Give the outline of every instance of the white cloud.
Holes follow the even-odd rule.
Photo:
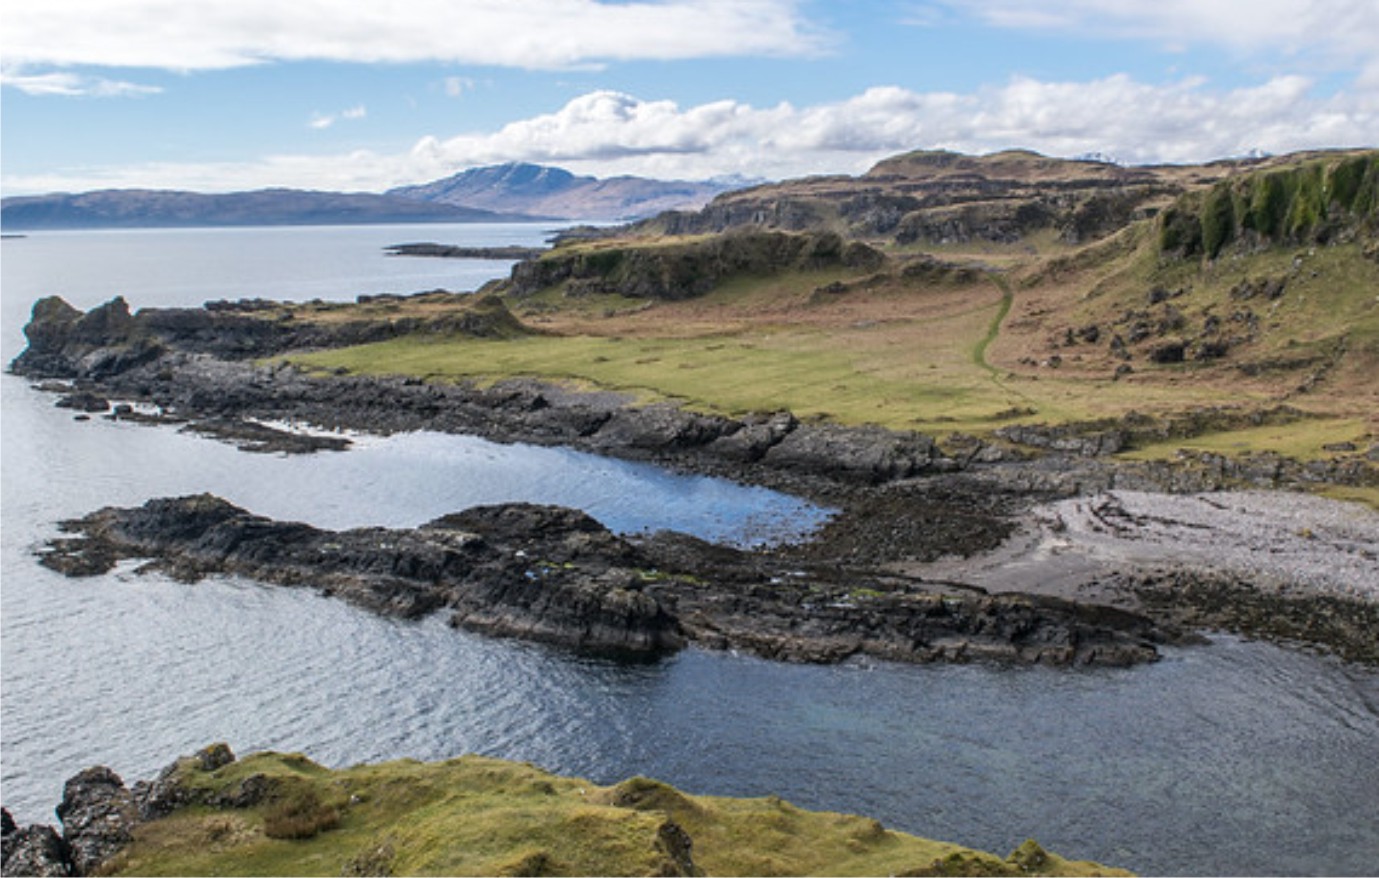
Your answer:
[[[308,122],[308,126],[317,130],[322,130],[332,127],[337,120],[355,121],[366,118],[367,114],[366,106],[358,105],[335,114],[314,113]]]
[[[817,173],[858,173],[883,157],[916,148],[943,148],[976,154],[1020,146],[1060,157],[1102,152],[1132,163],[1204,161],[1262,149],[1275,154],[1310,148],[1379,144],[1379,98],[1370,92],[1316,98],[1307,79],[1283,75],[1249,88],[1220,91],[1198,78],[1157,86],[1119,75],[1085,82],[1047,82],[1023,77],[970,93],[918,92],[898,87],[875,87],[842,101],[799,108],[787,103],[762,108],[730,99],[683,108],[671,100],[645,100],[613,91],[596,91],[577,97],[554,112],[514,122],[493,131],[420,139],[410,150],[392,155],[364,151],[341,155],[279,156],[244,164],[139,166],[96,173],[4,179],[6,192],[92,189],[110,185],[225,190],[277,185],[346,190],[373,190],[439,178],[468,167],[519,160],[558,165],[579,173],[624,174],[693,179],[728,174],[782,178]]]
[[[163,91],[161,87],[80,75],[72,72],[53,72],[38,74],[26,74],[21,71],[7,70],[0,74],[0,84],[15,88],[27,94],[41,96],[98,97],[133,97],[159,93]]]
[[[1187,162],[1208,160],[1260,148],[1273,152],[1325,146],[1361,145],[1379,143],[1379,103],[1362,97],[1313,98],[1308,79],[1283,75],[1251,88],[1213,92],[1203,79],[1188,79],[1165,86],[1145,84],[1121,75],[1085,82],[1047,82],[1021,77],[971,93],[919,92],[893,86],[872,88],[845,101],[799,108],[786,103],[761,109],[731,99],[682,109],[672,101],[647,101],[605,90],[580,96],[555,112],[511,123],[494,132],[422,140],[412,152],[412,163],[439,176],[463,167],[518,159],[556,164],[596,173],[638,173],[694,177],[731,173],[780,177],[811,173],[860,171],[884,156],[911,149],[941,147],[976,153],[1021,146],[1064,157],[1098,151],[1136,162]]]
[[[749,55],[801,55],[818,51],[824,40],[798,13],[799,0],[670,0],[631,2],[588,0],[409,0],[405,3],[256,0],[45,0],[7,5],[5,21],[7,64],[24,66],[91,65],[189,70],[222,69],[272,61],[321,60],[352,62],[451,62],[537,69],[553,69],[631,59],[676,59]]]
[[[1152,40],[1169,45],[1196,44],[1218,45],[1245,52],[1317,53],[1331,56],[1331,62],[1345,65],[1372,59],[1379,48],[1379,4],[1371,0],[1062,0],[1055,4],[1033,4],[1025,0],[937,0],[943,8],[966,11],[991,24],[1015,29],[1045,29]]]

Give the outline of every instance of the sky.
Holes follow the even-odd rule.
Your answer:
[[[978,154],[1019,147],[1059,157],[1098,155],[1128,164],[1198,162],[1262,152],[1379,145],[1379,0],[501,0],[5,0],[0,12],[0,192],[7,195],[114,188],[155,188],[221,192],[273,186],[362,192],[433,180],[473,167],[523,160],[602,177],[627,174],[673,179],[780,179],[815,174],[859,174],[884,157],[918,148]]]

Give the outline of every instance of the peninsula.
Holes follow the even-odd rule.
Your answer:
[[[53,298],[35,304],[27,349],[12,366],[91,412],[134,401],[234,440],[240,423],[258,449],[300,450],[292,433],[266,437],[260,419],[384,433],[422,428],[582,448],[793,491],[840,511],[806,544],[744,552],[668,535],[623,540],[576,513],[511,506],[458,514],[405,534],[329,534],[264,520],[212,498],[172,498],[73,520],[44,561],[74,575],[134,556],[189,578],[221,569],[321,588],[380,611],[408,615],[445,608],[457,625],[591,649],[656,653],[688,642],[794,660],[831,661],[862,654],[894,659],[1118,664],[1152,659],[1157,644],[1218,627],[1323,647],[1360,662],[1379,659],[1375,568],[1379,523],[1373,508],[1308,495],[1376,504],[1379,493],[1379,299],[1379,152],[1338,152],[1183,168],[1128,168],[1009,152],[983,157],[917,152],[886,161],[861,178],[817,178],[725,194],[702,209],[564,239],[474,296],[440,292],[339,303],[212,302],[202,309],[131,310],[121,298],[84,314]],[[361,548],[372,538],[411,548],[375,558]],[[354,543],[343,557],[310,548]],[[1277,557],[1259,565],[1261,539]]]

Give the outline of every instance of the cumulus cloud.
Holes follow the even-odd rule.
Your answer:
[[[678,59],[745,55],[800,55],[817,51],[824,39],[802,19],[797,0],[666,0],[634,2],[601,2],[597,0],[409,0],[405,3],[341,3],[336,0],[237,0],[229,3],[194,0],[44,0],[7,6],[5,23],[7,64],[28,66],[92,65],[190,70],[223,69],[271,61],[318,60],[353,62],[451,62],[537,69],[551,69],[635,59]]]
[[[72,72],[53,72],[37,74],[27,74],[20,71],[8,70],[0,74],[0,84],[15,88],[27,94],[39,96],[94,97],[132,97],[161,93],[163,89],[158,87],[77,74]]]
[[[1248,88],[1215,91],[1203,79],[1186,79],[1169,85],[1145,84],[1123,74],[1085,82],[1049,82],[1023,77],[968,93],[920,92],[893,86],[871,88],[843,101],[800,107],[787,103],[762,108],[730,99],[686,107],[669,100],[646,100],[615,91],[596,91],[576,97],[558,110],[511,123],[493,131],[420,139],[408,151],[392,154],[361,152],[332,156],[281,156],[246,165],[153,165],[112,171],[109,178],[5,179],[6,191],[98,188],[102,185],[227,189],[275,185],[372,190],[434,179],[474,166],[520,160],[557,165],[601,176],[628,174],[687,179],[736,174],[781,178],[820,173],[859,173],[883,157],[917,148],[943,148],[975,154],[1020,146],[1060,157],[1102,152],[1132,163],[1197,162],[1262,150],[1277,153],[1309,148],[1373,145],[1379,141],[1379,101],[1366,93],[1317,98],[1309,79],[1283,75]]]
[[[919,92],[893,86],[872,88],[844,101],[804,107],[784,103],[761,109],[732,99],[683,108],[671,101],[646,101],[619,92],[599,91],[580,96],[555,112],[511,123],[494,132],[421,140],[411,152],[414,166],[437,171],[516,159],[561,164],[577,169],[700,176],[734,173],[779,177],[810,173],[861,170],[885,155],[920,147],[979,152],[1022,146],[1064,157],[1099,151],[1138,163],[1202,161],[1259,149],[1276,152],[1323,146],[1379,143],[1379,118],[1361,97],[1313,98],[1309,79],[1284,75],[1250,88],[1213,92],[1201,78],[1165,85],[1144,84],[1122,74],[1086,82],[1046,82],[1024,77],[969,93]]]

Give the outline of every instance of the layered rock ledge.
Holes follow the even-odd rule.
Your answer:
[[[716,546],[684,535],[663,533],[633,541],[613,534],[584,513],[557,507],[511,504],[473,508],[409,530],[366,528],[338,532],[258,517],[211,495],[152,500],[138,508],[108,508],[61,525],[68,536],[52,540],[39,553],[42,564],[71,576],[102,574],[124,558],[150,558],[149,568],[189,582],[211,574],[236,574],[286,586],[308,586],[382,614],[412,618],[443,610],[455,626],[492,635],[520,637],[603,654],[651,658],[691,644],[744,650],[775,659],[828,662],[860,654],[909,662],[985,660],[1062,665],[1125,665],[1156,659],[1156,646],[1174,635],[1140,615],[1043,596],[991,595],[975,588],[839,565]]]

